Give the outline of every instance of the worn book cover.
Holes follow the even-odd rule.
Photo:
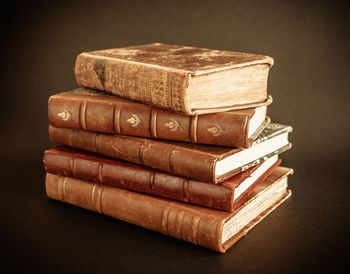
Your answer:
[[[79,85],[107,92],[122,97],[189,115],[220,112],[225,111],[259,106],[269,100],[267,93],[267,81],[269,69],[273,64],[273,59],[268,56],[237,52],[155,43],[143,45],[92,51],[80,53],[76,58],[75,75]]]
[[[79,129],[104,133],[127,135],[143,137],[223,146],[238,147],[247,147],[251,146],[254,140],[268,124],[270,120],[266,115],[267,105],[249,109],[228,111],[219,113],[190,116],[166,110],[149,105],[123,99],[119,97],[85,88],[79,88],[70,91],[57,94],[50,97],[48,103],[48,118],[51,125],[58,127]]]
[[[48,197],[103,214],[152,230],[223,253],[291,195],[291,191],[287,189],[287,178],[294,170],[284,167],[277,167],[267,179],[256,187],[247,201],[237,211],[233,213],[156,197],[106,185],[48,173],[46,175],[46,192]]]
[[[269,158],[274,155],[279,154],[291,148],[291,144],[288,140],[288,134],[293,129],[289,126],[274,123],[270,123],[253,143],[253,145],[247,149],[195,144],[180,142],[151,139],[131,136],[119,135],[112,135],[87,131],[64,128],[49,127],[49,134],[52,141],[72,147],[135,163],[169,172],[181,176],[209,183],[216,183],[221,182],[238,173]]]
[[[45,151],[43,161],[46,172],[104,184],[162,197],[224,210],[229,211],[233,211],[246,200],[250,192],[260,183],[265,180],[280,163],[277,155],[230,178],[216,185],[189,179],[143,166],[111,159],[103,156],[61,146],[54,148]]]

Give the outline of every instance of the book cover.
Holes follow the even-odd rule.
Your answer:
[[[79,85],[107,92],[122,97],[189,115],[211,113],[253,107],[264,104],[268,101],[267,88],[267,80],[269,69],[273,64],[273,58],[262,55],[183,46],[171,45],[156,43],[151,44],[85,52],[80,53],[76,58],[75,75]]]
[[[49,127],[49,134],[52,141],[75,148],[84,150],[142,165],[158,169],[184,177],[210,183],[217,183],[223,181],[232,176],[277,154],[279,154],[292,147],[288,140],[288,134],[293,129],[289,126],[274,123],[270,123],[253,143],[251,147],[247,149],[195,144],[180,142],[150,139],[132,136],[114,135],[64,128]]]
[[[64,176],[71,177],[121,188],[162,197],[224,210],[229,211],[233,211],[246,200],[252,190],[260,183],[266,179],[281,162],[278,158],[277,155],[228,179],[221,183],[215,185],[189,179],[143,166],[111,159],[103,156],[61,146],[54,148],[45,151],[43,161],[46,172]]]
[[[269,123],[270,119],[266,117],[266,106],[242,110],[237,110],[211,114],[198,115],[190,116],[165,110],[163,109],[113,96],[100,92],[85,88],[79,88],[70,91],[57,94],[50,97],[48,103],[48,118],[51,125],[58,127],[79,129],[104,133],[127,135],[160,139],[206,144],[235,147],[249,147],[253,141]]]
[[[287,178],[294,170],[279,166],[259,187],[255,188],[249,199],[234,213],[208,208],[156,197],[105,185],[48,173],[46,175],[46,193],[49,198],[72,204],[90,210],[155,231],[223,253],[291,195],[291,191],[287,189]]]

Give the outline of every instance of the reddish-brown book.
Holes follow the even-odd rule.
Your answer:
[[[257,137],[270,121],[266,116],[267,105],[254,108],[230,111],[212,114],[197,115],[191,116],[169,111],[163,109],[113,96],[100,92],[85,88],[79,88],[66,92],[64,92],[51,96],[48,103],[48,117],[50,124],[56,127],[79,129],[104,133],[127,135],[170,140],[235,147],[248,147],[252,144],[253,140]]]
[[[188,143],[121,135],[112,135],[87,131],[64,128],[49,127],[49,134],[52,141],[72,147],[146,166],[162,170],[170,173],[204,182],[213,183],[221,182],[240,172],[292,147],[288,140],[288,135],[292,128],[288,126],[272,123],[270,123],[248,149],[195,144]]]
[[[64,147],[57,147],[45,151],[43,161],[46,172],[104,184],[162,197],[219,209],[227,211],[233,211],[246,200],[249,194],[260,182],[264,181],[267,177],[281,162],[276,155],[265,161],[240,173],[235,175],[221,183],[215,185],[188,179],[142,166],[110,159],[102,156]]]
[[[156,43],[151,44],[102,50],[83,52],[76,57],[75,75],[79,85],[107,92],[122,97],[152,105],[188,115],[214,113],[237,109],[253,107],[263,104],[270,100],[267,95],[267,81],[269,70],[273,63],[273,59],[268,56],[228,51]]]
[[[288,185],[287,178],[294,170],[284,167],[277,167],[270,176],[255,188],[246,202],[234,213],[157,197],[110,186],[106,185],[48,173],[46,175],[46,193],[49,198],[59,200],[127,222],[211,249],[223,253],[291,195],[291,191],[287,189]]]

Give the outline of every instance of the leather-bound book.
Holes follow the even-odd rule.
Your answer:
[[[46,173],[46,193],[49,198],[62,201],[124,221],[186,241],[223,253],[291,195],[291,191],[287,189],[288,175],[292,173],[292,169],[278,166],[267,179],[256,187],[247,201],[235,212],[228,212],[190,204],[152,196],[106,185],[58,175]]]
[[[273,123],[270,123],[248,149],[195,144],[180,142],[150,139],[138,137],[121,135],[112,135],[87,131],[64,128],[49,127],[49,134],[52,141],[72,147],[127,161],[158,169],[181,176],[204,182],[213,183],[217,183],[223,181],[236,174],[274,155],[278,154],[292,147],[287,138],[292,127]]]
[[[236,110],[218,113],[190,116],[169,111],[149,105],[127,100],[100,92],[85,88],[79,88],[68,92],[64,92],[51,96],[48,103],[48,118],[51,125],[58,127],[79,129],[104,133],[127,135],[170,140],[235,147],[249,147],[253,141],[270,121],[266,116],[267,105],[254,108],[242,110]]]
[[[75,75],[79,85],[107,92],[122,97],[189,115],[220,112],[239,108],[239,109],[257,106],[266,103],[269,99],[267,95],[267,81],[269,69],[273,64],[273,58],[261,55],[211,49],[153,43],[151,44],[85,52],[79,54],[76,59],[75,70]]]
[[[43,161],[46,172],[104,184],[162,197],[191,203],[219,209],[227,211],[233,211],[246,200],[252,190],[260,183],[266,179],[269,174],[281,163],[276,155],[263,162],[240,173],[235,175],[221,183],[215,185],[188,179],[143,166],[110,159],[102,156],[64,147],[57,147],[45,151]]]

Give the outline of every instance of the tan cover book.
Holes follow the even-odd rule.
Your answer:
[[[284,167],[277,167],[271,175],[255,189],[250,198],[237,212],[233,213],[151,196],[114,187],[48,173],[46,175],[46,191],[49,198],[58,200],[107,215],[123,221],[128,222],[152,230],[223,253],[291,195],[291,191],[287,189],[287,178],[294,170]]]
[[[143,45],[86,52],[79,54],[76,59],[75,70],[75,75],[79,85],[107,92],[122,97],[189,115],[211,113],[260,106],[271,100],[267,95],[267,81],[269,69],[274,64],[271,57],[262,55],[228,51],[172,45],[157,43]]]

